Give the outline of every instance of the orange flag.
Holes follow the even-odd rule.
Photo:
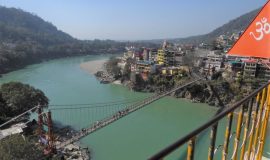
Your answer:
[[[229,54],[243,56],[255,57],[262,58],[270,58],[270,0],[269,0],[262,9],[256,17],[251,23],[242,35],[234,45],[228,53]]]

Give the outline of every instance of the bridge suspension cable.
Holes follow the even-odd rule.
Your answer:
[[[126,102],[131,102],[138,101],[146,98],[144,97],[140,98],[135,98],[125,99],[113,101],[104,102],[92,103],[86,103],[70,104],[50,104],[49,106],[53,107],[62,106],[85,106],[83,105],[91,106],[89,105],[95,106],[105,104],[116,104]]]
[[[95,108],[99,108],[111,106],[127,104],[134,103],[141,101],[142,100],[146,98],[137,98],[137,99],[118,101],[109,102],[99,103],[80,104],[67,104],[49,105],[50,108],[48,109],[53,110],[61,110],[76,109],[80,109]],[[57,107],[59,106],[70,106],[68,107]]]

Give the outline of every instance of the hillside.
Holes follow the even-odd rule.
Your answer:
[[[99,40],[89,41],[84,41],[78,40],[63,32],[59,30],[53,25],[37,16],[19,9],[2,7],[0,5],[0,74],[11,71],[15,69],[21,68],[27,65],[39,62],[44,60],[63,57],[70,56],[90,54],[111,53],[121,53],[124,49],[125,43],[108,40],[103,41]]]
[[[18,41],[38,41],[47,45],[53,44],[56,43],[63,43],[69,41],[74,41],[75,39],[63,32],[58,30],[56,27],[51,24],[47,22],[46,22],[37,16],[21,10],[13,8],[10,8],[0,7],[0,39],[1,37],[0,42],[7,42],[12,43]]]
[[[192,44],[198,44],[203,42],[206,43],[210,43],[219,36],[223,34],[230,34],[235,32],[239,32],[245,29],[257,14],[258,13],[260,9],[256,9],[233,20],[232,20],[220,27],[207,34],[202,35],[194,36],[183,38],[169,39],[168,41],[175,43]],[[160,43],[164,40],[151,40],[147,42],[151,42],[156,43]]]

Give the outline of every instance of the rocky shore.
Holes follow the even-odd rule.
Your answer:
[[[77,160],[90,160],[90,152],[88,148],[89,147],[82,147],[82,146],[79,142],[75,142],[77,143],[70,144],[66,146],[61,150],[58,151],[57,156],[60,156],[65,159],[70,160],[76,159]],[[71,138],[77,134],[78,132],[69,127],[63,127],[65,128],[60,128],[56,129],[55,134],[56,140],[55,145],[59,144],[64,141]]]
[[[107,83],[111,83],[116,80],[109,74],[108,73],[107,71],[103,70],[101,71],[99,71],[95,73],[96,78],[100,81],[100,83],[106,84]]]

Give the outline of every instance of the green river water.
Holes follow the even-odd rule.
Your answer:
[[[146,159],[158,151],[205,122],[215,114],[216,109],[205,104],[191,103],[186,100],[181,100],[170,97],[167,97],[155,102],[144,108],[135,112],[100,130],[82,139],[81,143],[91,149],[94,160],[137,160]],[[139,98],[143,98],[151,94],[133,92],[119,85],[107,84],[100,84],[95,77],[80,69],[80,63],[93,60],[108,58],[108,56],[103,56],[88,56],[62,59],[45,62],[29,66],[23,69],[9,73],[0,78],[0,84],[5,82],[14,81],[18,81],[30,84],[42,90],[50,100],[50,104],[82,104],[97,103]],[[52,111],[53,118],[61,123],[66,124],[78,129],[89,125],[93,118],[98,119],[102,118],[106,111],[99,112],[95,110],[67,110],[65,111]],[[206,159],[209,141],[209,131],[197,141],[195,159]],[[185,148],[174,153],[167,159],[184,159],[182,152]],[[221,121],[220,126],[219,133],[223,133],[226,121]],[[223,134],[219,134],[217,144],[223,144]],[[218,158],[221,151],[217,151]],[[270,143],[268,143],[268,150],[270,147]]]

